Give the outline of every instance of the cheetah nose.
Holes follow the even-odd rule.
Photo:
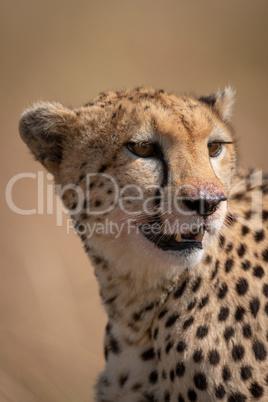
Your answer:
[[[186,198],[182,200],[184,205],[185,206],[191,211],[196,212],[200,215],[203,216],[207,216],[212,214],[215,212],[218,205],[221,201],[224,201],[228,199],[225,195],[221,195],[215,198],[204,198],[192,199]]]

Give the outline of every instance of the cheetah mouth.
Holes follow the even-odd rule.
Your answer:
[[[206,229],[202,224],[198,229],[193,232],[190,231],[181,233],[175,233],[170,235],[162,233],[156,233],[146,227],[146,230],[141,224],[140,229],[144,236],[153,243],[159,248],[165,251],[172,250],[174,251],[197,248],[198,249],[203,249],[202,242],[204,235]]]

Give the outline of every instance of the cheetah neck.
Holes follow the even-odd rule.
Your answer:
[[[91,248],[88,253],[94,267],[95,274],[99,283],[102,301],[109,318],[109,323],[113,323],[113,326],[117,328],[117,336],[124,337],[131,344],[139,342],[150,330],[154,319],[159,315],[170,295],[176,288],[180,288],[186,280],[188,281],[197,276],[211,276],[211,272],[214,268],[212,258],[209,264],[202,262],[191,270],[186,270],[182,273],[175,274],[172,278],[165,278],[155,287],[149,287],[144,283],[138,283],[129,276],[115,275],[118,270],[110,261],[109,263],[101,256],[96,257],[95,251]],[[209,249],[214,248],[216,244],[212,244]]]
[[[101,299],[109,318],[109,322],[115,323],[119,331],[132,343],[138,342],[150,328],[151,324],[172,291],[180,279],[175,277],[170,280],[163,281],[160,286],[148,289],[146,286],[137,286],[133,279],[127,276],[115,276],[116,270],[110,262],[109,267],[104,269],[97,264],[90,254],[90,258],[93,263],[95,274],[99,283]]]

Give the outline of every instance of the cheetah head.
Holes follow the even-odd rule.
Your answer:
[[[21,136],[37,159],[52,173],[64,205],[68,208],[87,250],[93,249],[110,261],[114,261],[116,267],[134,276],[143,275],[149,278],[172,274],[194,267],[201,259],[206,249],[222,228],[228,211],[228,199],[231,183],[236,171],[236,154],[230,120],[234,94],[229,87],[223,92],[218,91],[209,97],[177,96],[150,89],[141,89],[103,93],[91,103],[76,109],[69,109],[58,103],[37,103],[22,115],[19,128]]]

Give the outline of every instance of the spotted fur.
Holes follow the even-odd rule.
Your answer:
[[[179,254],[161,251],[140,233],[127,234],[124,230],[117,239],[114,234],[95,233],[90,239],[87,232],[80,235],[93,266],[99,283],[102,301],[108,315],[104,346],[106,366],[96,385],[96,400],[100,402],[126,401],[130,402],[161,401],[216,401],[239,402],[259,400],[268,401],[268,261],[267,223],[268,219],[267,182],[254,184],[254,172],[237,173],[236,153],[230,119],[234,94],[230,88],[207,97],[177,96],[158,90],[139,88],[133,90],[102,93],[93,101],[80,108],[71,110],[57,103],[39,103],[24,112],[20,122],[20,134],[35,156],[54,176],[56,184],[69,187],[62,195],[63,202],[69,210],[77,230],[81,224],[104,224],[107,219],[113,223],[126,222],[141,205],[132,187],[127,190],[129,213],[123,213],[117,205],[113,205],[115,190],[108,175],[115,177],[120,189],[133,183],[142,187],[150,209],[158,208],[159,195],[153,186],[158,185],[162,191],[161,197],[166,198],[168,190],[174,195],[179,185],[184,189],[190,184],[192,189],[186,195],[193,197],[204,193],[214,197],[220,193],[228,197],[209,218],[212,223],[212,230],[204,236],[203,250]],[[142,160],[132,155],[125,145],[133,141],[157,142],[161,152],[153,159]],[[226,141],[223,154],[216,160],[209,159],[206,142],[216,139]],[[174,222],[178,217],[173,208],[169,214],[159,214],[159,220]],[[90,197],[80,200],[77,187],[90,192]],[[254,203],[256,195],[261,196],[262,205]],[[262,208],[261,224],[257,221],[259,208]],[[98,214],[91,214],[111,207],[110,211]],[[139,219],[150,220],[144,213]]]

